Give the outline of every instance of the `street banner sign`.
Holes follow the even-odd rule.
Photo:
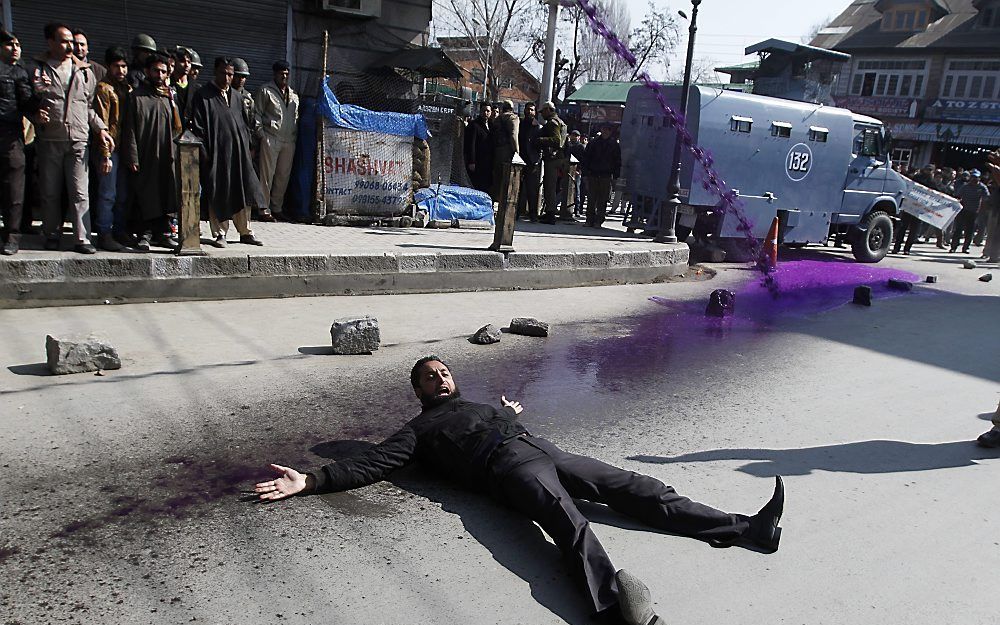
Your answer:
[[[343,215],[382,216],[399,216],[408,210],[412,197],[412,137],[345,129],[326,124],[324,150],[325,194],[327,213]]]
[[[927,187],[911,180],[907,180],[907,191],[901,209],[936,228],[943,230],[947,228],[962,209],[961,205],[958,200],[950,196]]]

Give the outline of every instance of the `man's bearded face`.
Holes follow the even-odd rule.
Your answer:
[[[415,391],[422,404],[426,407],[436,406],[459,395],[458,388],[447,366],[439,361],[429,361],[420,367],[419,386]]]

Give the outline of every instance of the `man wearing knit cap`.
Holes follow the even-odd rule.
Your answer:
[[[295,150],[299,112],[299,97],[290,87],[290,66],[286,61],[280,60],[272,64],[273,80],[262,87],[255,101],[256,115],[261,127],[260,135],[259,166],[263,198],[260,214],[261,221],[272,221],[290,218],[283,212],[283,202],[288,183]]]

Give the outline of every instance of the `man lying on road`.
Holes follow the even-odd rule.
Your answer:
[[[391,472],[416,459],[478,490],[488,490],[493,496],[537,522],[571,560],[585,582],[594,612],[617,618],[616,611],[627,625],[654,625],[663,621],[653,612],[649,590],[640,580],[623,570],[617,571],[573,499],[581,499],[603,504],[661,530],[703,540],[716,547],[742,546],[770,554],[778,549],[784,498],[782,479],[778,476],[771,500],[754,516],[725,513],[678,495],[674,489],[653,478],[620,469],[594,459],[564,452],[548,441],[529,434],[516,418],[523,410],[518,402],[501,397],[502,409],[463,400],[449,368],[437,355],[419,359],[411,371],[411,384],[424,409],[419,415],[385,440],[356,458],[331,463],[310,474],[278,465],[269,465],[282,476],[255,485],[261,500],[272,501],[299,494],[343,491],[380,482]]]

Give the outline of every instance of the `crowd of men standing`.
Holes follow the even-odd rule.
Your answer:
[[[507,100],[497,104],[485,103],[480,105],[479,114],[465,125],[463,144],[464,163],[471,185],[478,190],[488,193],[494,202],[501,202],[509,183],[512,159],[516,153],[524,163],[517,201],[517,218],[553,224],[559,221],[574,222],[586,210],[586,227],[600,228],[605,221],[612,188],[621,171],[621,151],[613,126],[606,126],[590,140],[575,129],[570,133],[551,102],[543,103],[537,113],[535,103],[527,103],[520,118],[514,113],[513,102]],[[573,195],[567,192],[573,184]],[[542,201],[541,214],[539,210],[540,195]],[[577,167],[571,166],[574,159]]]
[[[1000,150],[988,156],[985,175],[977,169],[936,168],[933,162],[916,171],[903,172],[917,183],[958,199],[962,208],[947,231],[932,228],[906,212],[901,213],[901,222],[896,231],[893,252],[909,254],[913,244],[922,236],[925,241],[932,236],[936,236],[936,244],[939,249],[947,249],[951,253],[958,253],[960,245],[962,254],[970,254],[972,247],[984,247],[981,258],[994,262],[1000,260]]]
[[[213,246],[225,248],[231,220],[244,244],[263,245],[250,228],[251,211],[264,221],[288,219],[282,206],[294,156],[300,100],[289,84],[290,68],[283,60],[272,64],[273,80],[252,96],[245,87],[250,68],[241,58],[224,56],[214,59],[212,79],[201,84],[202,59],[191,47],[158,48],[151,37],[142,33],[131,40],[131,54],[118,45],[106,50],[102,64],[91,59],[86,33],[62,23],[50,23],[43,28],[47,52],[22,63],[20,40],[10,32],[0,30],[0,200],[3,222],[3,255],[17,254],[23,233],[31,231],[34,217],[26,207],[26,189],[39,208],[45,250],[60,250],[62,230],[67,217],[73,226],[73,251],[84,254],[106,251],[149,251],[152,246],[176,248],[171,225],[179,210],[178,151],[176,140],[187,128],[201,141],[201,217],[209,221]]]

